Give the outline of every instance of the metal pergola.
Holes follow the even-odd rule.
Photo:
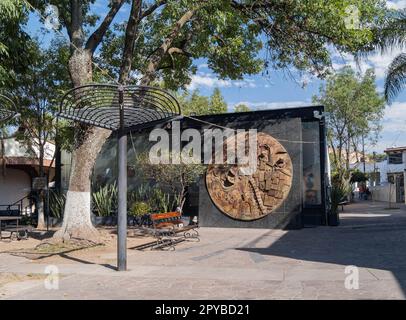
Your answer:
[[[130,86],[107,84],[89,84],[72,89],[65,94],[62,99],[58,116],[84,124],[108,129],[118,133],[118,231],[117,270],[122,271],[127,270],[127,260],[126,255],[127,245],[126,241],[127,233],[127,135],[129,131],[137,130],[174,120],[180,116],[181,112],[179,104],[175,97],[166,91],[158,88],[143,86]]]
[[[0,124],[5,122],[17,116],[16,107],[12,99],[2,94],[0,94]]]

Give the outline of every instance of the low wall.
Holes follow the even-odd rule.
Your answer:
[[[388,185],[377,186],[373,187],[370,188],[372,195],[372,199],[376,201],[396,202],[396,187],[393,185],[386,184]],[[389,193],[391,193],[390,198],[389,197]]]

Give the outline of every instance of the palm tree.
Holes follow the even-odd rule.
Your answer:
[[[362,49],[360,55],[367,55],[378,50],[382,54],[386,53],[398,48],[402,49],[406,47],[406,9],[401,10],[390,10],[382,26],[375,30],[374,40],[366,47]],[[388,68],[384,85],[384,95],[389,104],[406,85],[406,53],[400,53],[391,63]]]

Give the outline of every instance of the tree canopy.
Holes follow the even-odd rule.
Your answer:
[[[199,90],[196,89],[190,93],[188,91],[184,91],[182,94],[178,94],[177,97],[181,106],[182,113],[186,115],[192,115],[190,114],[199,115],[211,114],[226,113],[227,111],[227,104],[221,94],[221,91],[217,88],[215,88],[211,96],[207,97],[200,94]]]
[[[368,138],[373,142],[375,141],[379,132],[380,128],[379,120],[382,118],[385,105],[384,100],[377,91],[374,71],[370,68],[363,76],[357,73],[350,67],[345,67],[334,75],[328,78],[326,84],[321,86],[319,95],[313,97],[313,102],[324,105],[328,114],[328,143],[333,156],[333,165],[336,170],[342,169],[349,172],[350,158],[353,154],[357,155],[362,149],[362,141]]]
[[[12,87],[14,83],[16,75],[23,73],[26,69],[31,61],[30,56],[30,52],[31,48],[29,43],[30,37],[23,29],[23,27],[26,23],[28,13],[20,0],[2,0],[0,3],[0,85],[3,89]]]
[[[100,17],[91,11],[93,2],[88,0],[81,1],[83,16],[80,27],[75,26],[69,1],[49,1],[31,0],[34,6],[42,9],[48,2],[58,7],[61,20],[61,26],[66,28],[72,42],[93,52],[99,50],[99,54],[94,59],[105,69],[109,70],[109,75],[117,79],[122,68],[122,58],[130,24],[134,27],[131,59],[132,81],[151,72],[149,80],[160,77],[168,88],[174,89],[185,88],[196,70],[192,59],[201,58],[207,59],[209,68],[215,72],[219,78],[240,79],[245,75],[253,74],[273,68],[282,68],[291,67],[312,72],[322,77],[327,75],[330,62],[329,45],[335,45],[339,50],[353,52],[366,45],[373,37],[372,25],[383,19],[385,10],[385,0],[358,0],[336,1],[314,0],[208,0],[204,1],[188,0],[130,1],[133,14],[128,21],[112,23],[113,19],[126,1],[122,0],[111,0],[106,17]],[[361,28],[351,30],[346,23],[349,6],[357,7]],[[79,31],[75,37],[74,28]]]

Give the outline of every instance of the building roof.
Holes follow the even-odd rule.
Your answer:
[[[402,146],[404,147],[396,147],[388,148],[384,150],[385,153],[392,152],[397,152],[406,151],[406,146]]]

